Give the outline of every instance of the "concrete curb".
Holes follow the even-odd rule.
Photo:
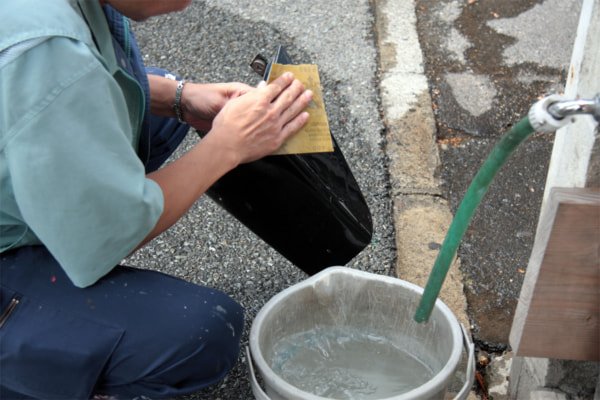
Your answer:
[[[413,1],[407,0],[378,0],[375,7],[377,36],[380,53],[381,93],[385,120],[388,130],[386,148],[390,161],[389,171],[393,197],[395,230],[398,256],[396,271],[398,277],[424,287],[440,247],[453,217],[446,201],[441,198],[441,184],[437,176],[440,162],[436,140],[436,131],[431,100],[423,66],[423,59],[416,29],[416,18]],[[465,326],[469,327],[466,311],[466,300],[463,293],[462,276],[458,268],[459,260],[453,263],[440,296]]]
[[[379,66],[381,77],[380,89],[385,123],[387,127],[386,149],[389,159],[389,169],[393,200],[393,211],[397,251],[396,276],[424,288],[453,217],[447,202],[440,197],[441,189],[438,174],[440,161],[436,139],[436,129],[427,79],[424,73],[423,58],[416,28],[415,2],[408,0],[375,0],[377,42],[379,50]],[[439,297],[452,311],[460,322],[469,330],[470,326],[466,311],[467,304],[463,289],[463,278],[459,268],[459,261],[455,260],[447,276]],[[470,392],[468,399],[477,399],[476,393]]]

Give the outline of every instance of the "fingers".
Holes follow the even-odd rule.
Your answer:
[[[304,91],[304,86],[300,81],[295,79],[291,83],[290,85],[283,90],[280,94],[273,102],[276,106],[282,109],[288,109]]]
[[[279,133],[280,140],[284,141],[291,136],[299,131],[309,119],[309,114],[303,111],[308,105],[312,99],[313,95],[312,91],[308,90],[304,90],[304,86],[299,80],[295,79],[291,73],[286,73],[279,78],[272,82],[273,86],[271,94],[275,92],[275,89],[283,88],[272,101],[271,105],[279,111],[279,117],[281,129]]]
[[[292,136],[296,133],[305,125],[309,118],[309,112],[302,112],[296,116],[286,124],[283,128],[281,132],[281,136],[284,142],[288,138]]]
[[[301,91],[299,95],[295,97],[290,105],[286,107],[282,113],[282,117],[285,122],[283,123],[287,123],[294,118],[306,108],[312,99],[313,95],[313,91],[307,90],[305,91]]]
[[[227,97],[231,99],[246,94],[250,92],[254,89],[250,86],[242,83],[236,83],[231,83],[229,88],[228,95]]]
[[[286,72],[263,88],[267,93],[267,98],[269,102],[272,102],[279,97],[280,94],[289,86],[294,82],[294,75],[290,72]]]
[[[266,86],[261,83],[257,88],[265,88],[268,94],[267,100],[271,103],[274,108],[279,110],[281,116],[284,124],[296,116],[308,105],[312,98],[312,92],[304,89],[304,85],[299,80],[295,79],[292,73],[287,72]]]
[[[290,73],[286,73],[269,84],[261,83],[252,91],[228,102],[214,120],[212,132],[226,132],[217,135],[224,145],[236,153],[236,157],[243,162],[253,161],[273,152],[288,138],[299,131],[309,119],[309,114],[303,111],[310,102],[313,95],[311,91],[305,90],[303,84]]]

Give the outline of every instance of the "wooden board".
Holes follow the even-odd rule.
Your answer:
[[[541,217],[529,268],[535,269],[535,258],[542,255],[539,269],[532,293],[528,293],[527,285],[524,285],[511,333],[511,343],[518,356],[542,357],[560,359],[600,361],[600,189],[558,189],[554,188],[550,196],[550,211]],[[528,274],[537,272],[527,270]],[[538,239],[547,243],[538,243]]]

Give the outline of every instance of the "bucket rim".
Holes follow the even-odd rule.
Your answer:
[[[387,276],[341,266],[331,266],[308,278],[283,290],[271,298],[258,312],[252,324],[249,336],[249,345],[252,359],[247,362],[254,362],[266,385],[280,389],[282,395],[287,396],[291,399],[312,400],[333,400],[330,398],[322,397],[300,389],[286,381],[273,371],[264,358],[260,349],[259,336],[265,317],[278,302],[291,294],[330,276],[340,273],[353,275],[360,278],[390,283],[418,293],[422,296],[424,290],[422,287],[395,277]],[[377,400],[411,400],[422,399],[424,395],[435,393],[440,387],[445,386],[455,373],[462,356],[463,344],[463,332],[456,317],[449,307],[437,298],[433,309],[439,309],[447,319],[451,329],[453,345],[453,349],[448,359],[439,372],[432,376],[430,380],[423,384],[406,392],[390,397],[382,398]],[[264,371],[270,371],[270,374],[265,374]]]

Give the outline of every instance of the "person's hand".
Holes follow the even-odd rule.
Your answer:
[[[298,132],[307,121],[309,117],[308,113],[303,111],[312,99],[312,91],[305,91],[302,83],[294,79],[293,74],[287,73],[267,85],[263,83],[256,88],[228,101],[214,119],[211,130],[206,137],[211,136],[212,141],[230,153],[238,163],[252,162],[277,150],[287,138]]]
[[[229,83],[201,84],[189,83],[184,86],[182,93],[182,112],[184,121],[199,131],[208,132],[212,127],[212,122],[214,118],[221,110],[228,101],[247,93],[255,88],[241,83]]]

